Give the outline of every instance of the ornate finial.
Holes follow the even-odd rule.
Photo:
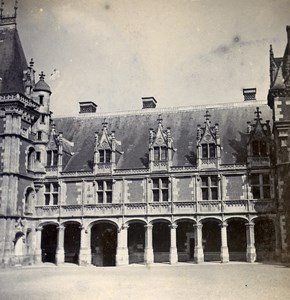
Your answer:
[[[40,80],[44,80],[45,76],[45,75],[42,70],[40,74],[39,73],[39,78]]]
[[[259,107],[257,107],[255,113],[257,116],[258,117],[254,120],[261,120],[260,116],[261,112],[259,109]]]
[[[211,116],[209,113],[209,111],[207,110],[205,115],[204,116],[206,120],[207,122]]]
[[[4,0],[1,0],[0,7],[0,17],[2,20],[3,12]]]
[[[15,14],[15,18],[17,16],[18,2],[18,0],[15,0],[14,10]]]
[[[34,63],[33,58],[32,57],[29,64],[31,69],[32,67],[33,69]]]
[[[161,114],[159,114],[158,117],[157,122],[158,120],[158,124],[162,124],[163,119],[161,118]]]
[[[102,124],[103,126],[103,130],[106,129],[107,129],[108,123],[107,121],[106,123],[106,118],[104,118],[104,120]]]

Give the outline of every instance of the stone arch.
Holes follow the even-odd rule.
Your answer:
[[[265,217],[259,217],[254,219],[255,226],[254,224],[255,240],[255,245],[256,249],[257,261],[266,261],[273,260],[275,259],[276,237],[275,226],[274,222],[271,218]]]
[[[35,161],[35,157],[36,153],[34,148],[31,146],[29,146],[27,150],[27,170],[29,170],[33,171],[34,169]]]
[[[134,219],[127,220],[125,223],[125,225],[129,225],[130,227],[130,224],[135,223],[139,223],[145,225],[143,226],[147,225],[147,222],[143,219],[138,218],[134,218]]]
[[[227,219],[227,225],[228,223],[227,232],[228,246],[229,256],[229,260],[232,261],[245,261],[246,259],[247,239],[246,227],[246,223],[248,223],[248,219],[245,217],[239,216],[235,216],[237,217],[231,217]]]
[[[17,231],[19,232],[16,232],[14,240],[14,246],[15,256],[20,257],[24,255],[24,250],[25,238],[25,234],[21,231]]]
[[[29,215],[33,214],[33,210],[35,203],[36,193],[33,187],[30,186],[26,188],[24,194],[24,214]]]
[[[65,227],[64,230],[64,258],[65,262],[76,263],[80,262],[79,261],[80,244],[81,240],[81,223],[78,221],[73,220],[69,220],[64,222],[61,224]]]
[[[101,223],[108,223],[114,226],[119,230],[120,228],[119,224],[114,220],[108,219],[98,219],[100,220],[95,220],[91,222],[87,225],[87,229],[90,230],[91,230],[94,225]]]
[[[119,232],[119,227],[117,223],[111,220],[102,219],[104,220],[99,220],[91,222],[87,227],[90,228],[91,238],[91,246],[92,260],[92,264],[98,266],[114,266],[116,263],[117,238],[118,230]]]
[[[174,221],[177,225],[176,234],[176,240],[178,259],[179,262],[189,261],[193,261],[194,259],[195,240],[194,227],[195,223],[196,225],[196,221],[194,218],[182,217]]]
[[[160,217],[150,220],[149,224],[154,225],[154,223],[160,222],[164,222],[170,225],[171,224],[171,220],[169,218],[165,218]]]

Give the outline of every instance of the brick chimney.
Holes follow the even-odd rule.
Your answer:
[[[87,113],[95,113],[97,109],[97,106],[94,102],[90,101],[86,101],[82,102],[79,102],[80,108],[80,112],[79,112],[80,114]]]
[[[247,101],[256,100],[256,88],[245,88],[244,90],[243,88],[244,101]]]
[[[142,97],[142,101],[143,105],[142,109],[153,108],[155,108],[157,103],[157,102],[154,97]]]

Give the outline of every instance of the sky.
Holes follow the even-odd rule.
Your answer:
[[[33,57],[37,74],[43,71],[46,75],[45,80],[52,88],[51,109],[55,115],[71,115],[79,113],[79,101],[94,101],[98,106],[100,113],[141,109],[142,105],[142,97],[155,97],[158,108],[236,102],[243,101],[242,89],[256,87],[258,100],[266,100],[269,83],[269,45],[273,44],[274,56],[283,56],[287,38],[285,25],[290,25],[290,0],[122,0],[19,0],[17,20],[18,29],[27,60]],[[5,11],[11,11],[15,0],[5,0]]]

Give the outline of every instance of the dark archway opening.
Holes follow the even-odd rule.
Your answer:
[[[154,258],[154,262],[169,262],[169,258],[170,240],[170,231],[169,224],[164,222],[157,222],[153,224],[153,246]]]
[[[129,259],[129,263],[142,263],[144,262],[144,258],[145,238],[145,231],[144,224],[140,223],[132,223],[129,225],[128,232],[128,241]]]
[[[41,239],[42,259],[42,262],[48,262],[55,263],[55,259],[57,244],[57,238],[58,232],[57,227],[58,226],[50,224],[52,225],[47,225],[43,226],[42,234]]]
[[[207,261],[219,261],[220,259],[221,237],[221,230],[218,222],[216,221],[205,221],[204,223],[203,221],[202,234],[203,240],[204,256],[204,260]]]
[[[267,261],[275,259],[275,230],[274,223],[270,220],[266,219],[262,219],[260,220],[256,220],[255,223],[255,245],[256,249],[257,261]]]
[[[239,220],[232,220],[228,222],[227,235],[228,240],[229,260],[232,261],[246,261],[246,253],[247,245],[246,230],[245,221]]]
[[[77,223],[70,223],[65,225],[64,238],[64,239],[65,262],[68,262],[77,264],[79,259],[80,243],[80,225]]]
[[[178,261],[181,262],[193,260],[194,260],[194,246],[195,248],[194,231],[193,222],[185,221],[180,221],[182,222],[178,222],[177,233],[177,241]]]
[[[117,244],[117,227],[109,223],[100,223],[94,225],[91,230],[91,242],[92,260],[92,264],[98,266],[115,266],[116,261],[115,260]]]

